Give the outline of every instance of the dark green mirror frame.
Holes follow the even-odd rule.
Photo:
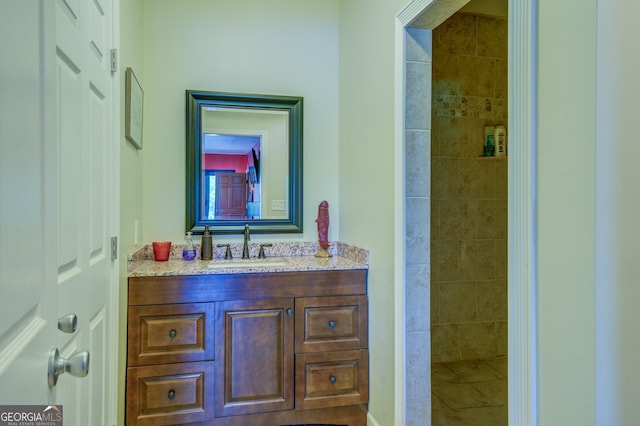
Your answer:
[[[291,96],[263,95],[186,90],[186,230],[198,234],[202,234],[205,226],[209,226],[213,234],[224,234],[243,233],[245,223],[249,225],[252,233],[301,233],[303,229],[302,177],[303,125],[303,98]],[[203,110],[215,108],[264,112],[285,113],[288,117],[288,150],[289,156],[286,167],[288,166],[288,176],[286,194],[288,210],[286,218],[244,218],[212,219],[204,216],[204,202],[203,131]]]

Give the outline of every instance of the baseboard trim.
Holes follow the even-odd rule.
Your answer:
[[[367,426],[380,426],[380,424],[375,419],[370,412],[368,413],[367,414]]]

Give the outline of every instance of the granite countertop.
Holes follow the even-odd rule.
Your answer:
[[[184,246],[180,244],[172,245],[169,261],[153,261],[153,251],[150,245],[145,245],[128,256],[128,277],[197,275],[241,273],[289,272],[306,271],[368,269],[368,251],[363,249],[339,242],[332,243],[328,251],[333,256],[328,258],[316,257],[317,243],[273,243],[272,247],[265,248],[267,259],[257,259],[259,244],[249,244],[251,259],[241,259],[242,243],[231,244],[234,260],[224,260],[224,248],[214,247],[214,259],[206,261],[200,260],[199,244],[196,244],[197,256],[194,261],[186,261],[182,259],[182,251]]]

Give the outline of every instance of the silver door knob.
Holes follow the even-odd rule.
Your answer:
[[[67,359],[61,357],[57,348],[52,348],[50,351],[48,366],[48,381],[49,387],[53,388],[57,383],[58,377],[66,372],[76,377],[85,377],[89,371],[89,351],[84,351],[78,352],[72,355]]]
[[[58,319],[58,329],[66,333],[75,333],[77,326],[77,316],[74,314],[68,314]]]

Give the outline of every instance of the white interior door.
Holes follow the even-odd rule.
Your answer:
[[[51,64],[55,54],[53,26],[53,7],[46,1],[26,0],[0,3],[0,105],[0,384],[0,404],[55,404],[47,383],[47,356],[56,336],[55,229],[56,212],[51,210],[55,203],[51,196],[56,190],[55,168],[56,152],[50,133],[56,128],[49,112],[55,107]]]
[[[117,327],[111,287],[117,264],[111,260],[110,236],[115,235],[114,222],[115,189],[113,185],[115,132],[112,97],[114,86],[109,57],[112,40],[112,0],[27,0],[1,3],[2,28],[12,30],[1,42],[3,58],[15,58],[16,62],[3,60],[1,116],[9,119],[2,123],[1,197],[0,282],[0,373],[0,404],[10,401],[22,404],[63,404],[65,425],[106,425],[113,416],[110,412],[115,394],[113,359],[117,353],[111,327]],[[46,379],[48,351],[57,346],[63,359],[83,350],[89,350],[89,374],[81,379],[63,375],[52,389]],[[57,318],[74,313],[78,319],[76,332],[66,333],[57,330]],[[5,98],[4,84],[18,88]],[[14,392],[14,386],[24,387],[25,392]],[[6,79],[4,68],[12,72]]]
[[[113,133],[112,80],[110,69],[110,54],[112,35],[111,0],[56,0],[56,39],[57,143],[59,151],[57,205],[58,210],[57,267],[56,271],[58,316],[73,313],[78,316],[78,330],[72,334],[57,333],[57,345],[65,359],[81,349],[90,351],[90,374],[84,380],[65,380],[57,386],[58,400],[66,407],[73,407],[75,411],[65,410],[65,424],[86,425],[106,425],[109,390],[108,368],[110,327],[117,327],[117,320],[109,318],[110,313],[108,303],[110,291],[112,265],[110,239],[112,234],[113,199],[112,148],[115,139]]]

